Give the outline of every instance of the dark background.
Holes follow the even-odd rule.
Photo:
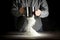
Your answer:
[[[59,1],[53,0],[47,0],[47,1],[49,8],[49,16],[46,18],[42,19],[42,20],[44,27],[43,26],[44,31],[48,31],[49,32],[50,31],[55,32],[55,31],[59,32],[60,31],[59,18],[60,20],[59,15]],[[4,24],[0,27],[0,31],[3,32],[11,31],[15,31],[15,27],[14,22],[15,24],[14,18],[15,18],[12,14],[11,12],[12,0],[6,0],[8,1],[4,1],[2,5],[3,8],[2,13],[3,15],[2,20],[3,20],[1,24]]]

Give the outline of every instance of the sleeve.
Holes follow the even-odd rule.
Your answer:
[[[11,11],[14,16],[19,17],[20,15],[19,11],[18,10],[18,2],[19,1],[15,0],[12,2],[12,7]]]
[[[40,6],[40,10],[42,11],[40,17],[43,18],[48,17],[49,13],[47,1],[46,0],[42,0],[42,4]]]

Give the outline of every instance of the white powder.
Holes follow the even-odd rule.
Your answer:
[[[39,34],[33,29],[33,25],[35,25],[36,20],[34,18],[34,14],[32,17],[28,18],[27,17],[28,23],[26,27],[25,26],[26,33],[24,34],[31,36],[39,36]]]

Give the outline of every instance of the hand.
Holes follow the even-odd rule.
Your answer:
[[[20,14],[24,14],[25,10],[22,6],[19,10]]]
[[[41,9],[40,11],[39,9],[35,11],[35,15],[38,16],[42,15],[41,14]]]

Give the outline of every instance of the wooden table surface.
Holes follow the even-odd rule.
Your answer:
[[[25,39],[23,40],[28,39],[60,39],[60,32],[42,32],[38,33],[41,35],[39,36],[34,36],[22,35],[25,33],[15,32],[7,32],[9,33],[2,34],[1,37],[7,39]]]

